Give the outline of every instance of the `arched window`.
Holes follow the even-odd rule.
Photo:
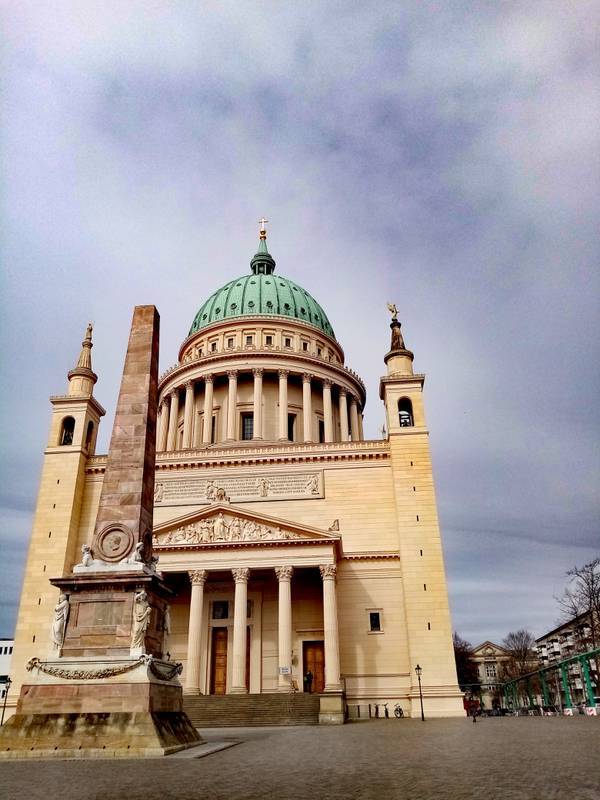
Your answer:
[[[86,449],[89,449],[91,445],[94,429],[94,423],[90,420],[87,427],[85,445]]]
[[[68,416],[63,419],[62,424],[60,438],[59,440],[60,446],[72,445],[75,426],[75,421],[73,417]]]
[[[414,425],[412,404],[409,398],[402,398],[398,401],[399,427],[411,427]]]

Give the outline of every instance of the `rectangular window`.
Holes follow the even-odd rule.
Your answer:
[[[369,632],[382,632],[381,615],[381,611],[368,611],[369,621]]]
[[[234,339],[233,337],[229,337],[227,340],[227,346],[229,349],[233,349],[234,345]]]
[[[273,345],[273,336],[271,335],[267,335],[265,338],[265,342],[266,346],[270,346],[269,347]]]
[[[317,355],[320,356],[322,355],[322,349],[321,347],[317,347]]]
[[[217,419],[216,415],[213,415],[211,425],[211,443],[216,443],[216,435],[217,423]]]
[[[491,662],[489,663],[485,663],[485,672],[486,678],[494,679],[497,677],[496,664]]]
[[[302,344],[302,349],[305,353],[306,352],[309,350],[309,343],[305,341],[303,341]]]
[[[241,418],[241,439],[247,441],[252,440],[253,436],[253,413],[242,413]]]
[[[229,601],[214,601],[213,604],[212,615],[212,619],[217,620],[228,619],[229,615]]]
[[[216,352],[217,350],[217,342],[211,342],[211,352]]]
[[[325,428],[324,421],[322,420],[318,420],[318,429],[319,443],[324,443],[325,441]]]
[[[247,335],[249,336],[246,336],[246,346],[252,346],[253,342],[253,338],[251,335]]]
[[[295,424],[296,418],[296,414],[288,414],[288,433],[287,433],[289,441],[294,441]]]
[[[284,346],[287,348],[291,348],[292,344],[292,339],[289,337],[285,337],[284,340]]]

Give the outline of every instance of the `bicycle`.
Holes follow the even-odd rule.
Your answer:
[[[394,716],[399,719],[404,717],[404,714],[403,709],[400,703],[399,703],[395,705],[394,710]]]

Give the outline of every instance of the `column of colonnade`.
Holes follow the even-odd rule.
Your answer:
[[[325,662],[325,691],[341,691],[336,588],[336,565],[330,564],[319,567],[323,589],[324,648]],[[231,569],[235,586],[232,655],[232,669],[229,693],[246,694],[247,603],[250,569],[245,567]],[[207,578],[207,570],[197,569],[189,572],[191,587],[185,686],[188,693],[201,693],[200,668],[204,618],[204,589]],[[291,687],[292,647],[293,638],[291,582],[294,570],[292,565],[274,567],[278,583],[278,692],[289,692]]]
[[[208,445],[212,443],[212,422],[214,406],[214,374],[207,374],[198,380],[204,382],[203,428],[201,437],[194,420],[196,412],[195,382],[187,380],[184,387],[177,387],[164,396],[159,405],[157,421],[157,452],[179,450],[178,433],[180,398],[180,389],[185,388],[183,404],[183,432],[182,449],[188,449],[199,444]],[[340,422],[340,441],[358,441],[363,439],[362,419],[357,398],[342,386],[338,388],[338,410]],[[225,408],[225,439],[229,442],[239,440],[237,412],[237,392],[238,370],[227,370],[228,392]],[[315,376],[309,373],[302,373],[302,399],[303,443],[312,443],[314,439],[312,404],[312,389]],[[288,388],[289,370],[283,369],[278,371],[279,383],[277,429],[277,437],[281,442],[288,441]],[[252,372],[254,381],[253,394],[253,440],[263,440],[263,368],[253,368]],[[334,426],[332,392],[333,383],[329,378],[319,379],[322,384],[322,396],[324,431],[324,442],[334,442]]]

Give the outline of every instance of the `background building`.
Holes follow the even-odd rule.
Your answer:
[[[502,695],[501,686],[503,678],[503,667],[510,659],[510,654],[505,648],[490,641],[486,641],[471,650],[471,660],[476,663],[480,682],[480,695],[482,708],[489,709],[502,706]]]
[[[590,649],[589,643],[590,633],[589,615],[583,614],[556,627],[536,640],[538,660],[542,667],[546,667],[569,658],[579,653],[583,653]],[[569,690],[574,704],[585,703],[587,698],[581,662],[575,660],[566,665],[566,672]],[[597,659],[590,659],[589,664],[591,682],[598,695],[598,668]]]
[[[0,638],[0,699],[4,698],[6,690],[6,679],[11,676],[11,666],[14,642],[12,639]]]
[[[413,355],[406,347],[392,306],[392,340],[379,390],[387,415],[387,440],[365,441],[361,422],[367,394],[359,376],[345,363],[345,354],[322,307],[294,280],[279,275],[267,248],[264,227],[250,273],[230,280],[203,302],[179,351],[178,361],[160,377],[153,542],[160,568],[174,593],[168,632],[169,656],[184,663],[183,680],[187,696],[287,692],[344,693],[349,705],[399,701],[409,715],[418,709],[419,695],[415,667],[421,665],[426,714],[430,716],[463,715],[462,700],[456,681],[447,593],[423,401],[424,375],[412,373]],[[104,410],[93,396],[92,331],[88,328],[78,363],[68,374],[68,394],[51,398],[52,418],[17,624],[15,652],[15,695],[26,680],[25,661],[49,651],[49,629],[58,592],[47,581],[71,571],[82,559],[82,549],[90,546],[108,456],[94,454],[98,429]],[[68,632],[63,649],[75,656],[94,656],[94,635],[70,642]]]

